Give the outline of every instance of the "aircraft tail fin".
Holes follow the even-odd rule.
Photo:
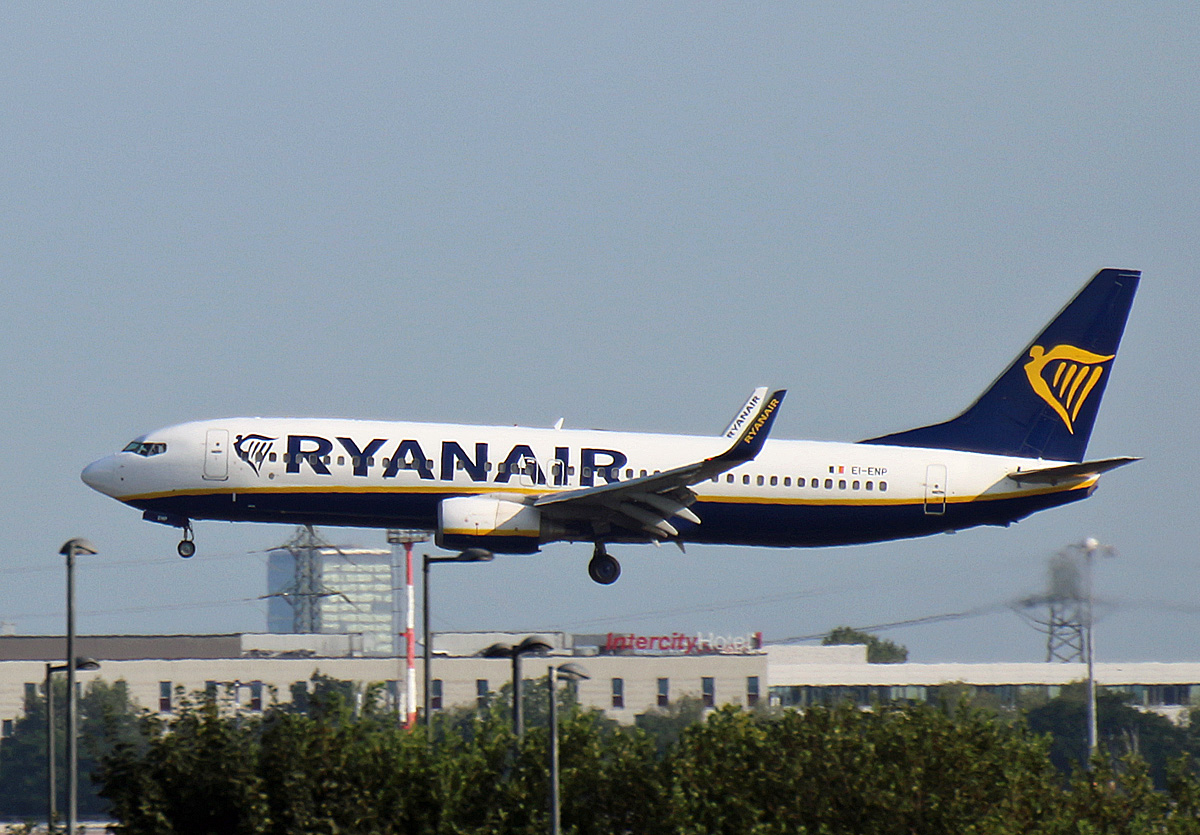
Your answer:
[[[1082,462],[1140,278],[1139,271],[1106,269],[1096,274],[973,405],[950,421],[869,439],[860,443],[951,449],[983,453]]]

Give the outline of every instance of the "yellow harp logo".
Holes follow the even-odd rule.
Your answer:
[[[1104,373],[1103,364],[1113,359],[1114,355],[1098,355],[1070,345],[1058,345],[1047,352],[1042,346],[1034,345],[1030,351],[1030,361],[1023,367],[1035,393],[1055,410],[1070,432],[1074,434],[1073,423],[1092,390]]]

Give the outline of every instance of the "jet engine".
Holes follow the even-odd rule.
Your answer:
[[[554,538],[554,532],[549,530],[538,508],[496,496],[468,496],[443,499],[439,506],[438,527],[435,540],[438,547],[455,550],[477,547],[497,553],[530,554],[537,552],[540,544]]]

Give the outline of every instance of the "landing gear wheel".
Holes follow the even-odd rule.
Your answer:
[[[621,571],[619,562],[614,558],[598,548],[588,565],[588,572],[591,579],[598,584],[608,585],[613,583],[619,578]]]
[[[177,551],[180,557],[185,558],[190,558],[195,554],[196,548],[193,539],[193,534],[190,522],[184,528],[183,539],[177,544]]]

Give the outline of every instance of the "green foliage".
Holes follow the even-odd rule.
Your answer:
[[[703,721],[705,712],[702,700],[695,696],[685,696],[672,702],[665,708],[656,708],[634,718],[636,727],[647,733],[655,742],[658,755],[663,756],[676,745],[683,732],[689,727]]]
[[[1162,716],[1137,710],[1127,704],[1127,697],[1101,688],[1097,694],[1097,723],[1099,748],[1112,758],[1135,753],[1147,763],[1153,783],[1161,789],[1167,787],[1170,762],[1184,754],[1200,755],[1200,741],[1192,729],[1178,727]],[[1026,712],[1027,723],[1034,732],[1052,734],[1053,740],[1049,755],[1055,766],[1065,773],[1084,764],[1087,758],[1086,685],[1079,681],[1064,688],[1058,697]]]
[[[834,628],[822,641],[823,646],[853,644],[865,644],[867,648],[867,659],[869,663],[902,663],[907,661],[908,651],[906,647],[885,639],[845,626]]]
[[[119,745],[137,745],[141,739],[138,724],[138,709],[129,699],[125,682],[108,683],[95,679],[84,688],[79,701],[79,729],[80,733],[78,807],[81,815],[102,816],[108,808],[92,779],[101,759]],[[24,715],[15,722],[13,734],[0,745],[0,815],[8,817],[24,816],[44,820],[47,805],[46,788],[47,767],[46,752],[46,699],[41,695],[26,701]],[[54,678],[55,726],[55,752],[59,807],[65,809],[67,778],[66,745],[66,676],[59,675]]]
[[[1155,789],[1149,768],[1139,757],[1101,758],[1066,779],[1050,761],[1051,736],[1037,736],[1018,721],[966,706],[920,706],[763,711],[721,708],[700,721],[699,707],[686,703],[640,717],[637,729],[618,726],[597,711],[581,709],[564,686],[560,696],[560,758],[563,831],[570,835],[772,833],[985,833],[989,835],[1154,832],[1200,835],[1200,780],[1186,758],[1168,766],[1164,792]],[[223,712],[215,700],[185,701],[170,722],[145,715],[135,741],[117,741],[104,761],[103,788],[124,833],[435,833],[439,835],[530,835],[548,830],[548,729],[544,720],[545,684],[528,686],[529,728],[520,741],[511,732],[510,700],[504,691],[483,710],[450,710],[435,717],[432,738],[403,729],[367,695],[359,704],[353,692],[329,682],[315,689],[308,714],[273,707],[259,719]]]

